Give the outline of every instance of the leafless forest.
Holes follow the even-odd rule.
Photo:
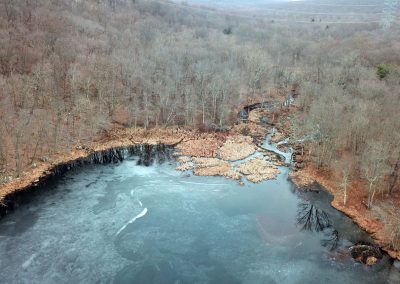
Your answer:
[[[400,190],[400,67],[400,32],[396,17],[391,27],[382,28],[382,6],[353,7],[355,15],[345,16],[347,8],[322,6],[277,10],[266,8],[257,14],[228,12],[161,1],[143,0],[19,0],[0,0],[0,176],[2,183],[20,175],[40,161],[46,161],[54,153],[68,151],[78,145],[88,143],[112,127],[142,127],[147,128],[175,126],[197,128],[213,125],[223,127],[236,123],[238,106],[255,98],[266,97],[277,92],[288,93],[293,85],[298,86],[300,112],[292,122],[293,138],[302,141],[312,163],[318,168],[335,169],[341,171],[344,192],[352,178],[365,182],[369,208],[375,205],[396,210],[394,201]],[[400,234],[400,228],[393,227],[394,234]]]

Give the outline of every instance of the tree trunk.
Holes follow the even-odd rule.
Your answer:
[[[399,175],[400,167],[400,156],[399,154],[396,162],[394,166],[390,176],[389,179],[389,194],[392,194],[397,183]]]

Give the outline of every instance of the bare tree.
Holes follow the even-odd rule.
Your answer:
[[[342,171],[342,181],[341,185],[343,190],[343,203],[346,207],[347,204],[348,198],[348,187],[351,180],[351,168],[349,162],[345,162],[341,165]]]
[[[361,160],[361,165],[363,172],[364,177],[368,183],[368,198],[367,205],[368,209],[372,209],[374,199],[377,189],[377,184],[383,177],[387,169],[386,160],[387,162],[387,154],[385,151],[384,145],[380,142],[370,142],[368,146],[363,153]]]
[[[389,168],[388,181],[389,187],[388,191],[390,195],[394,192],[395,188],[399,181],[400,171],[400,146],[398,142],[399,140],[400,142],[400,133],[395,130],[394,131],[390,133],[392,134],[393,138],[389,138],[390,147]]]

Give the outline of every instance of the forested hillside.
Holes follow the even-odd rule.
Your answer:
[[[22,174],[38,162],[50,159],[51,155],[90,142],[114,127],[142,127],[146,128],[179,126],[193,128],[221,127],[235,124],[239,105],[278,93],[285,94],[298,85],[300,113],[293,121],[292,131],[295,139],[302,141],[309,154],[309,159],[317,168],[342,169],[344,179],[355,177],[364,180],[369,194],[368,207],[372,206],[377,195],[387,201],[399,192],[400,154],[400,103],[399,86],[400,82],[399,29],[395,24],[389,29],[383,30],[379,23],[344,24],[329,14],[329,23],[312,18],[303,23],[308,15],[303,15],[302,21],[279,21],[279,13],[274,16],[227,13],[204,8],[194,8],[165,1],[127,0],[24,1],[0,0],[0,8],[0,170],[2,183]],[[323,6],[318,6],[316,11],[321,13]]]

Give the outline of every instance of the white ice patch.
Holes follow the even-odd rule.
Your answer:
[[[146,215],[148,211],[147,208],[144,208],[142,212],[137,215],[128,222],[123,226],[120,228],[116,234],[117,236],[130,224],[134,222],[138,219],[141,218]]]
[[[25,269],[29,267],[33,261],[37,256],[37,254],[35,253],[31,255],[29,259],[25,261],[22,265],[22,268]]]
[[[31,255],[28,260],[27,260],[22,264],[22,268],[25,269],[29,267],[37,256],[38,256],[38,253],[35,253]],[[43,249],[47,248],[50,244],[51,242],[48,240],[46,240],[42,242],[41,249]]]
[[[155,263],[154,265],[158,272],[162,271],[161,270],[159,266]]]
[[[141,201],[137,198],[136,199],[137,201],[141,208],[142,206],[143,208],[143,205]],[[134,190],[131,190],[130,194],[132,198],[133,196],[134,198]]]
[[[178,177],[182,174],[179,172],[177,172],[174,170],[167,171],[163,170],[164,171],[160,171],[160,173],[165,174],[166,176],[175,177],[173,178]]]
[[[181,183],[190,184],[198,185],[213,186],[227,186],[227,184],[219,184],[203,183],[189,182],[185,181],[180,181]]]
[[[154,176],[157,172],[155,167],[149,167],[139,166],[135,166],[132,172],[134,176]]]

